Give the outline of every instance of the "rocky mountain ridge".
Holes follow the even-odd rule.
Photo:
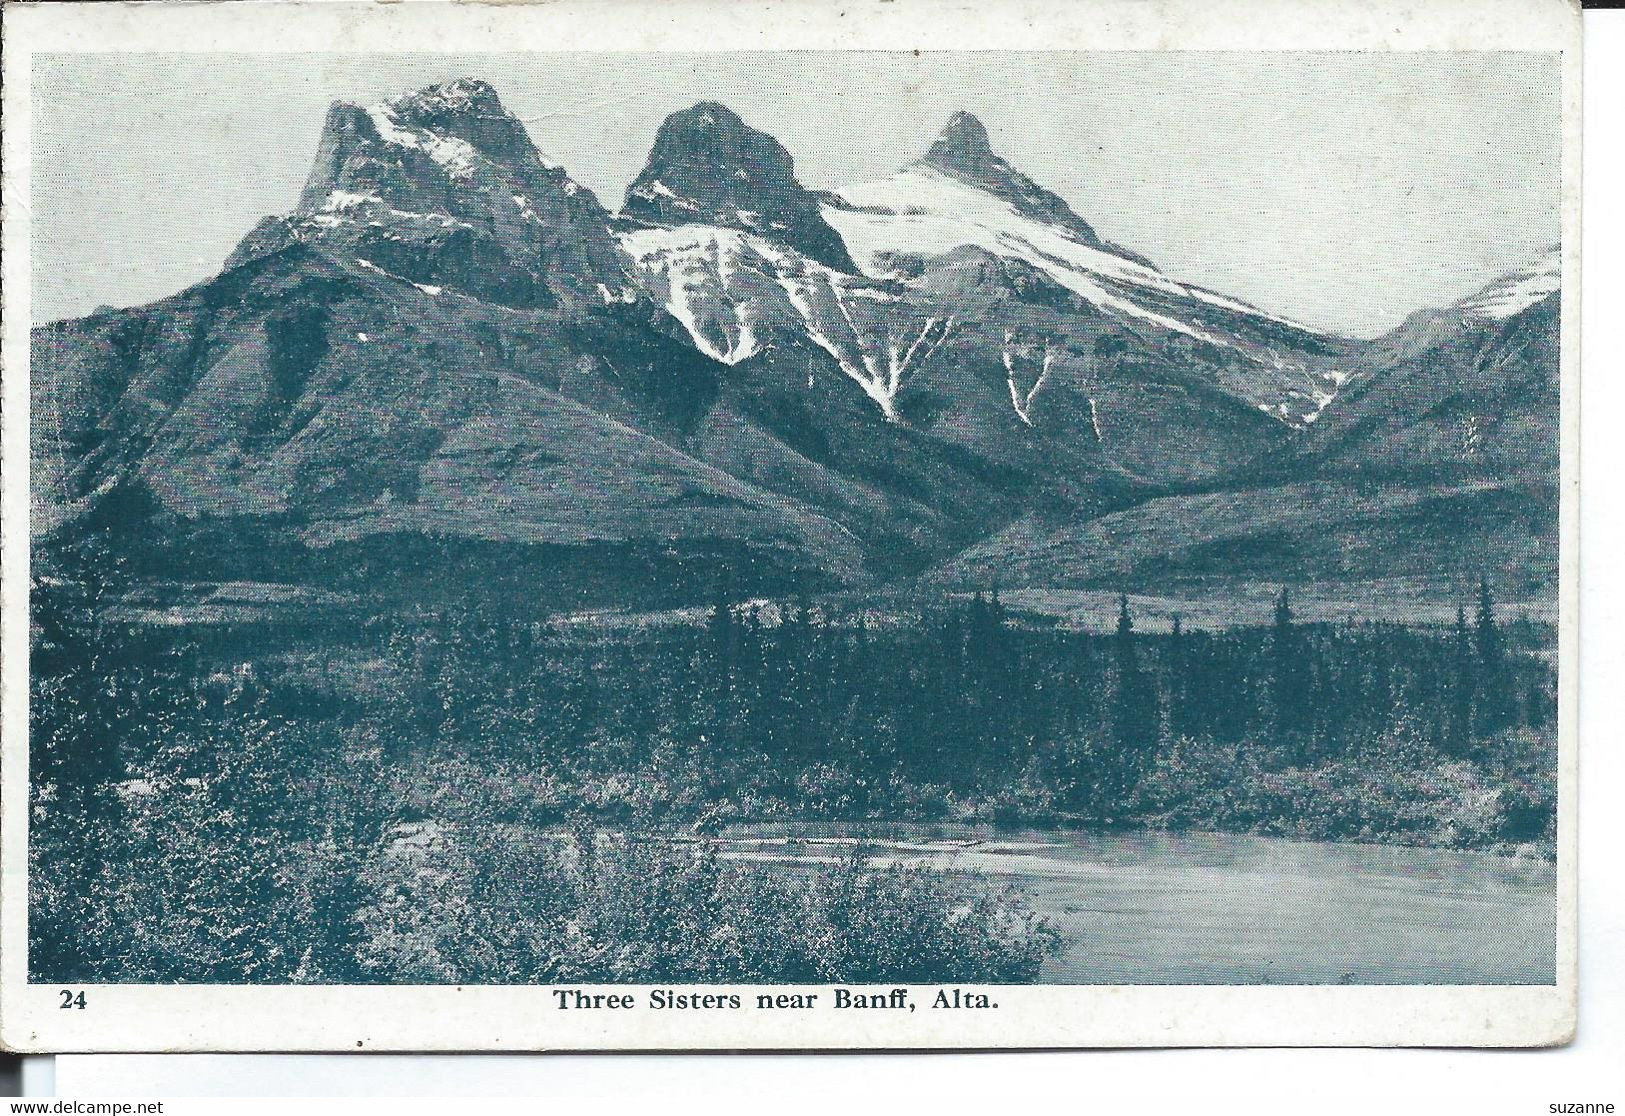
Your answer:
[[[820,195],[800,185],[785,147],[709,101],[668,118],[617,215],[545,157],[488,84],[461,79],[368,107],[335,104],[295,211],[260,222],[214,278],[159,303],[41,327],[34,332],[36,531],[68,530],[112,493],[146,490],[167,531],[241,573],[268,538],[294,546],[325,579],[344,553],[463,553],[468,546],[495,547],[524,568],[592,568],[592,554],[638,568],[647,587],[704,584],[722,564],[762,581],[825,586],[899,580],[941,563],[972,577],[1004,564],[956,560],[1064,523],[1133,515],[1187,489],[1243,484],[1260,461],[1310,478],[1365,432],[1369,453],[1428,456],[1425,412],[1451,386],[1426,377],[1436,324],[1370,346],[1322,334],[1166,275],[1140,256],[1104,241],[1067,204],[995,155],[980,120],[958,112],[922,157],[887,179]],[[1509,301],[1549,281],[1538,271],[1451,311],[1484,331]],[[1556,358],[1535,335],[1552,321],[1529,323],[1524,355],[1474,364],[1490,381]],[[1371,441],[1373,423],[1401,424],[1414,438]]]

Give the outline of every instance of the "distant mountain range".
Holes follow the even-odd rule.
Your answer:
[[[154,575],[340,584],[411,596],[486,591],[562,600],[648,601],[694,598],[725,573],[738,588],[818,590],[896,582],[1043,587],[1211,586],[1238,580],[1455,583],[1486,572],[1518,594],[1542,595],[1555,584],[1558,423],[1558,261],[1556,253],[1448,308],[1422,310],[1376,342],[1331,336],[1166,274],[1146,258],[1105,240],[1063,201],[996,155],[976,118],[957,112],[923,156],[886,179],[820,194],[799,183],[789,151],[720,104],[704,102],[668,118],[617,213],[543,157],[488,84],[460,79],[368,108],[334,105],[298,208],[250,231],[217,276],[154,304],[37,327],[32,344],[35,535],[44,546],[117,513],[127,545]]]

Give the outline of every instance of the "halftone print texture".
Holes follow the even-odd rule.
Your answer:
[[[36,984],[1555,985],[1562,126],[1556,53],[1011,53],[599,55],[40,55],[33,67],[28,971]]]

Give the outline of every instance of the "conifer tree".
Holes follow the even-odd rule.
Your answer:
[[[1479,683],[1478,659],[1472,634],[1468,625],[1464,607],[1458,606],[1454,630],[1450,720],[1448,732],[1448,742],[1451,750],[1459,754],[1467,748],[1472,736],[1473,714]]]
[[[1188,734],[1190,730],[1188,705],[1189,697],[1189,679],[1188,649],[1180,615],[1176,614],[1172,620],[1168,673],[1168,718],[1170,735],[1177,737]]]
[[[1494,605],[1487,578],[1480,576],[1477,609],[1475,620],[1475,641],[1478,659],[1479,695],[1477,706],[1478,731],[1489,736],[1507,725],[1512,717],[1511,680],[1508,676],[1505,659],[1505,641],[1496,619]]]
[[[1158,709],[1154,685],[1139,661],[1132,617],[1129,611],[1126,594],[1122,594],[1114,639],[1115,683],[1113,710],[1113,730],[1116,751],[1107,780],[1109,788],[1118,793],[1127,792],[1148,768],[1157,742]]]
[[[1282,735],[1302,732],[1312,721],[1312,689],[1305,648],[1295,625],[1288,590],[1283,587],[1274,609],[1271,648],[1272,657],[1271,698],[1275,730]]]
[[[1477,610],[1475,621],[1475,635],[1478,653],[1483,667],[1487,670],[1499,670],[1504,656],[1504,641],[1496,620],[1494,605],[1487,579],[1481,575],[1479,583]]]
[[[713,601],[707,624],[719,677],[725,679],[732,675],[737,647],[737,635],[733,612],[723,583],[719,578],[713,597]]]

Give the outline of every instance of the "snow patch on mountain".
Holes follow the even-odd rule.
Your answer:
[[[367,111],[380,137],[385,143],[421,151],[447,170],[448,174],[455,179],[465,180],[473,177],[480,156],[472,144],[460,138],[440,134],[426,128],[404,124],[398,119],[393,101],[369,107]]]
[[[697,348],[705,355],[724,364],[736,364],[758,353],[760,345],[753,326],[753,312],[747,299],[741,300],[729,284],[752,248],[743,233],[711,226],[691,225],[673,229],[655,228],[633,230],[621,234],[621,245],[632,258],[646,287],[686,329]]]
[[[1527,266],[1512,272],[1456,305],[1464,312],[1475,317],[1496,320],[1508,318],[1561,289],[1561,252],[1555,248]]]
[[[354,262],[364,270],[394,281],[408,284],[420,291],[431,296],[438,296],[443,293],[443,286],[417,282],[392,272],[376,264],[368,259],[357,257]]]
[[[826,353],[877,405],[889,421],[901,421],[896,402],[907,380],[926,364],[955,331],[954,317],[926,306],[918,306],[865,278],[843,274],[762,236],[710,224],[625,230],[620,238],[645,286],[686,329],[698,350],[723,364],[737,364],[764,350],[771,334],[804,337]]]
[[[1139,287],[1178,297],[1196,299],[1228,311],[1266,318],[1294,328],[1304,328],[1236,300],[1193,285],[1181,283],[1147,266],[1083,243],[1067,229],[1030,219],[1001,198],[929,166],[915,164],[886,179],[844,188],[837,193],[848,205],[824,205],[824,218],[842,234],[853,257],[868,275],[887,275],[886,254],[940,255],[966,244],[1026,261],[1099,308],[1133,317],[1216,344],[1226,343],[1222,337],[1194,323],[1182,321],[1139,304],[1110,287]]]
[[[629,192],[629,197],[651,200],[665,199],[672,204],[687,210],[697,210],[698,206],[690,200],[679,196],[663,183],[657,180],[647,184],[633,186]]]
[[[322,203],[321,210],[325,212],[344,211],[358,206],[376,203],[381,205],[381,200],[375,194],[354,192],[336,189],[329,193]]]
[[[1045,343],[1042,347],[1042,356],[1038,373],[1030,387],[1023,389],[1018,386],[1018,360],[1025,355],[1016,341],[1014,332],[1006,329],[1001,352],[1001,356],[1012,406],[1020,420],[1029,427],[1033,426],[1032,411],[1034,400],[1048,381],[1054,361],[1054,354],[1051,344]],[[1095,401],[1091,398],[1090,403],[1093,411]],[[1098,420],[1096,426],[1097,440],[1099,435]]]
[[[315,212],[296,215],[293,219],[296,223],[325,228],[363,224],[370,227],[384,227],[386,222],[404,222],[435,225],[445,228],[473,228],[470,223],[446,213],[402,210],[389,205],[375,195],[335,189],[324,198]]]

